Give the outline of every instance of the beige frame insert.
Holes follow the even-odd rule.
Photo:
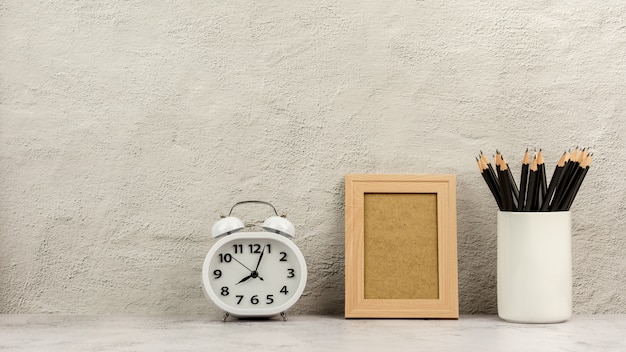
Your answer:
[[[456,222],[456,175],[353,175],[345,175],[345,318],[439,318],[458,319],[458,290]],[[379,270],[377,263],[373,269],[367,269],[369,261],[391,266]],[[366,203],[368,213],[374,220],[366,223]],[[409,292],[398,298],[393,295],[400,291]],[[410,271],[418,276],[413,277],[407,276]],[[405,250],[412,254],[397,254]],[[365,280],[368,276],[367,295]],[[365,256],[366,237],[368,250]]]

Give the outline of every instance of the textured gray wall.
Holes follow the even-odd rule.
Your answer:
[[[191,1],[181,2],[23,1],[9,0],[0,4],[0,313],[209,313],[215,311],[202,294],[199,275],[203,259],[211,244],[210,225],[237,200],[256,199],[271,201],[292,220],[300,234],[297,242],[306,256],[311,274],[308,286],[294,313],[343,314],[344,197],[343,176],[347,173],[452,173],[457,175],[460,310],[464,313],[496,313],[495,206],[473,160],[480,150],[492,154],[498,147],[517,171],[525,148],[543,148],[550,172],[562,151],[578,145],[591,147],[597,157],[574,206],[574,311],[578,313],[626,313],[626,220],[626,166],[626,6],[620,1],[545,2],[389,1]],[[249,207],[241,215],[255,221],[269,215],[265,208]]]

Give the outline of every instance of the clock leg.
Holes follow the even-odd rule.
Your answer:
[[[228,311],[227,313],[226,311],[223,316],[223,322],[226,322],[227,318],[228,320],[229,315]]]
[[[283,319],[283,321],[287,321],[287,319],[286,312],[281,312],[280,314]]]

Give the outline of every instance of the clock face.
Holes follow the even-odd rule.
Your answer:
[[[283,236],[266,232],[248,232],[229,235],[221,239],[211,249],[207,255],[203,268],[203,283],[205,292],[214,303],[224,310],[236,316],[270,316],[278,314],[286,310],[294,304],[300,296],[306,283],[307,270],[304,258],[295,244]]]

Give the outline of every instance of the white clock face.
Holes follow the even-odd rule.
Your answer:
[[[212,301],[224,310],[237,316],[269,316],[281,313],[294,304],[300,296],[306,283],[306,266],[303,256],[294,243],[279,235],[261,232],[259,233],[237,233],[223,238],[208,252],[203,269],[203,282],[205,291]]]

